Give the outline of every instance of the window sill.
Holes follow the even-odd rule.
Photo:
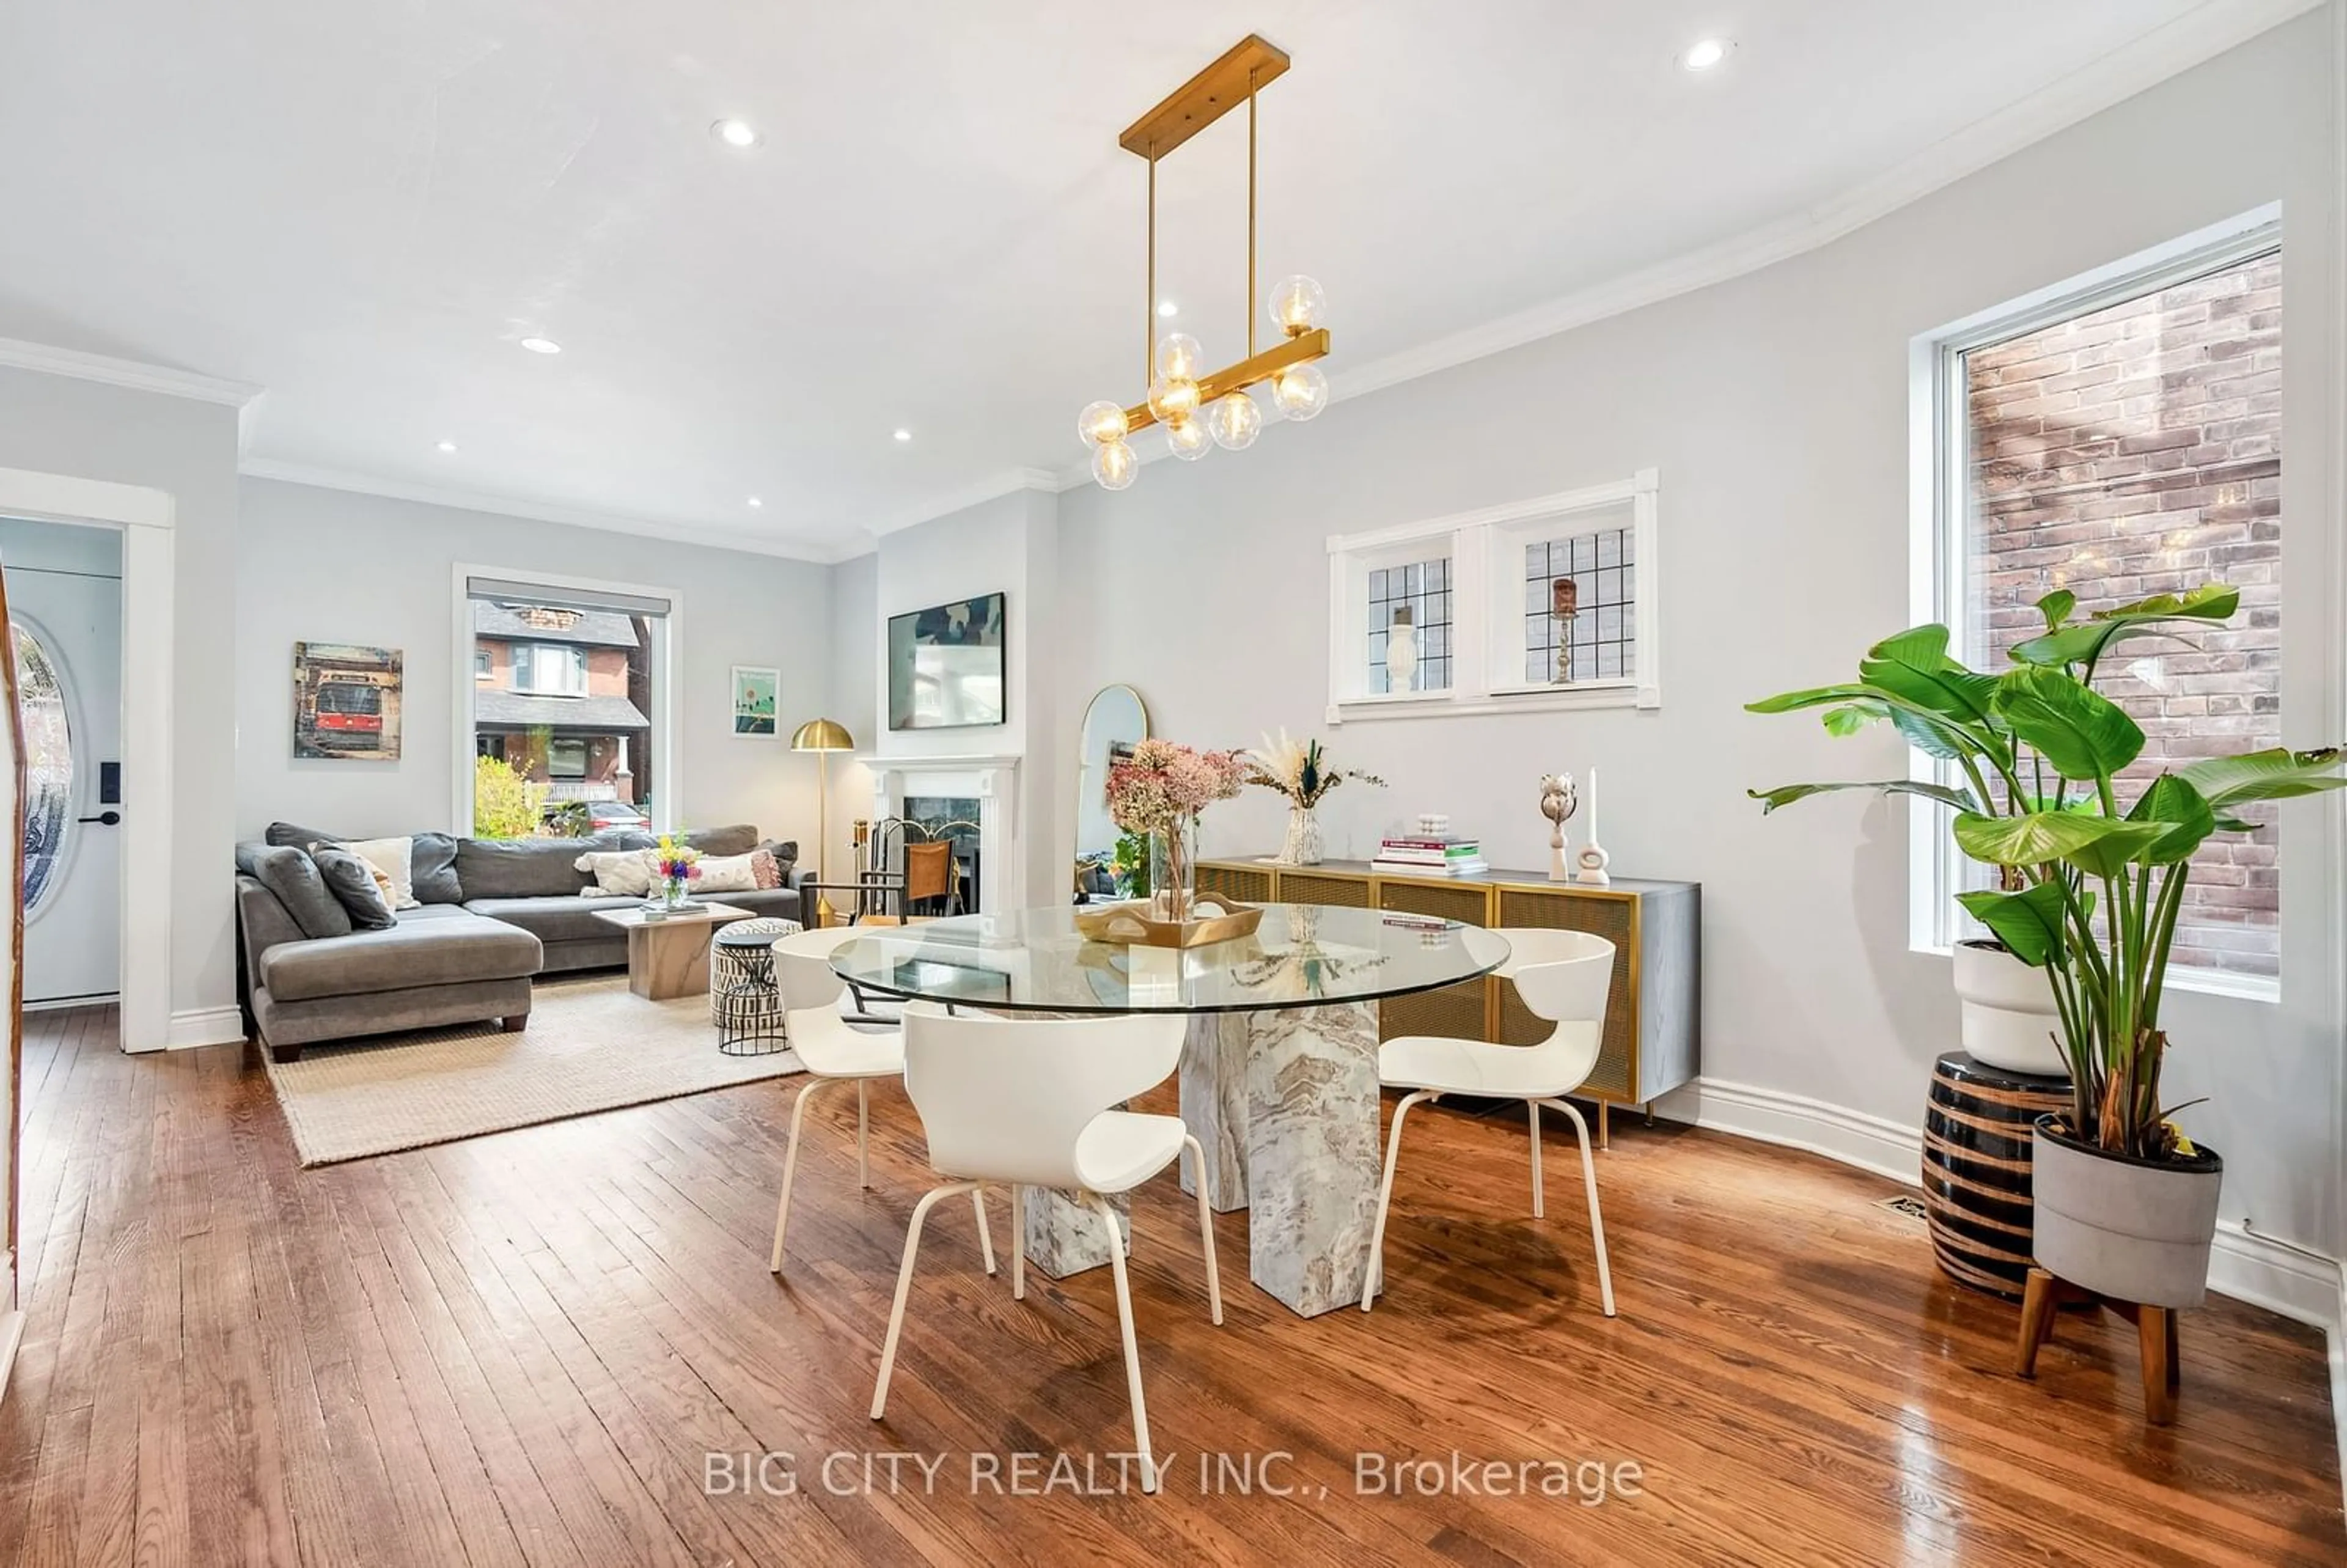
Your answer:
[[[1659,690],[1632,682],[1583,682],[1562,688],[1552,685],[1512,687],[1484,692],[1436,692],[1344,699],[1327,707],[1325,718],[1331,724],[1382,719],[1461,717],[1518,712],[1660,707]]]
[[[2282,999],[2278,977],[2235,975],[2215,970],[2171,967],[2163,984],[2168,992],[2180,990],[2268,1005],[2279,1005]],[[1920,955],[1952,959],[1952,948],[1945,946],[1916,946],[1912,950]]]

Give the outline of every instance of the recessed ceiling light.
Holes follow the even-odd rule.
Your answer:
[[[1173,317],[1178,313],[1178,304],[1171,300],[1160,301],[1156,308],[1160,317]]]
[[[894,433],[894,439],[900,443],[908,442],[912,439],[912,433],[909,429],[898,428]]]
[[[1692,45],[1680,57],[1681,67],[1691,72],[1704,72],[1715,68],[1724,61],[1732,46],[1728,41],[1717,38],[1705,38]]]
[[[532,353],[546,355],[558,354],[562,352],[560,343],[544,336],[531,335],[519,339],[519,346]]]
[[[444,439],[436,442],[436,450],[443,454],[455,454],[458,449],[456,444],[450,440]]]
[[[752,509],[763,508],[763,499],[756,496],[749,496],[747,499],[747,504]]]
[[[749,149],[762,143],[763,137],[754,128],[741,119],[729,118],[717,120],[711,126],[711,135],[726,146],[738,149]]]

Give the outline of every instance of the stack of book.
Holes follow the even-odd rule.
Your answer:
[[[1471,876],[1485,874],[1489,869],[1478,840],[1447,833],[1385,837],[1371,869],[1391,875]]]

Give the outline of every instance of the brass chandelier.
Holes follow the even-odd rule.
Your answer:
[[[1122,133],[1119,145],[1148,161],[1147,298],[1144,304],[1145,401],[1127,408],[1106,399],[1089,404],[1080,415],[1079,434],[1092,454],[1092,472],[1102,487],[1117,491],[1133,484],[1140,465],[1126,437],[1153,424],[1162,424],[1174,456],[1194,462],[1216,445],[1237,451],[1254,444],[1264,418],[1248,388],[1268,382],[1272,405],[1289,420],[1309,420],[1325,408],[1329,392],[1325,374],[1313,363],[1329,353],[1329,333],[1320,322],[1325,302],[1319,284],[1302,274],[1284,278],[1271,291],[1267,311],[1284,341],[1259,354],[1255,349],[1256,273],[1256,93],[1287,70],[1288,55],[1252,34]],[[1244,102],[1248,113],[1246,359],[1220,370],[1205,373],[1200,343],[1185,332],[1155,338],[1155,175],[1157,161]]]

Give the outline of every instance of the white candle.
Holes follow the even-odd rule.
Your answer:
[[[1587,797],[1589,814],[1588,830],[1590,842],[1596,843],[1598,838],[1598,776],[1596,768],[1593,766],[1588,773]]]

